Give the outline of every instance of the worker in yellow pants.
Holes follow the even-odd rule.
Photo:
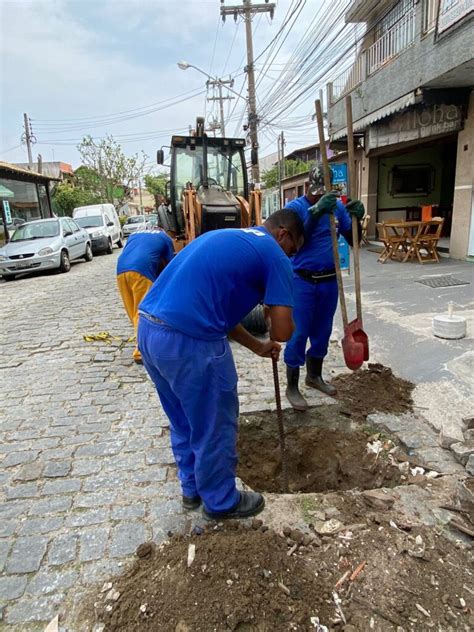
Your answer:
[[[138,306],[161,272],[174,255],[172,239],[162,229],[153,229],[132,234],[129,238],[117,262],[117,281],[120,294],[126,311],[133,325],[136,337],[139,317]],[[136,345],[133,354],[133,359],[138,364],[142,363],[140,351]]]

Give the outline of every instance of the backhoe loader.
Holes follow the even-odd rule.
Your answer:
[[[244,228],[261,224],[261,190],[249,191],[244,151],[245,139],[208,137],[204,130],[204,119],[198,117],[195,132],[189,136],[173,136],[171,140],[171,168],[169,191],[172,229],[168,231],[174,242],[175,250],[178,251],[196,237],[211,230],[226,228]],[[164,153],[161,148],[157,153],[157,164],[164,164]]]

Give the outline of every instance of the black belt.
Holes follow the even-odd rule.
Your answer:
[[[303,269],[298,269],[294,271],[303,279],[314,284],[330,281],[336,278],[336,274],[335,270],[326,270],[317,272]]]

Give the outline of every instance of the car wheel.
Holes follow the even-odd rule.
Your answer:
[[[121,236],[117,242],[117,247],[121,249],[122,247],[123,249],[123,235],[121,235]]]
[[[92,261],[93,257],[93,255],[91,247],[89,243],[87,243],[84,258],[86,262],[88,262]]]
[[[71,267],[69,256],[67,252],[68,251],[63,250],[61,253],[60,260],[60,264],[59,268],[60,272],[65,273],[70,271]]]
[[[3,276],[3,278],[5,281],[12,281],[16,279],[16,276],[14,275],[7,275]]]
[[[109,238],[108,245],[106,250],[106,254],[112,254],[113,252],[113,245],[111,240]]]

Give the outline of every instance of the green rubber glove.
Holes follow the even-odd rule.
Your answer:
[[[358,200],[353,200],[346,204],[346,209],[351,216],[355,216],[358,220],[362,220],[365,214],[365,208],[362,202]]]
[[[326,214],[332,214],[336,208],[336,204],[338,199],[339,199],[337,194],[333,192],[323,195],[318,202],[314,205],[308,209],[311,216],[315,221],[319,221],[322,216]]]

